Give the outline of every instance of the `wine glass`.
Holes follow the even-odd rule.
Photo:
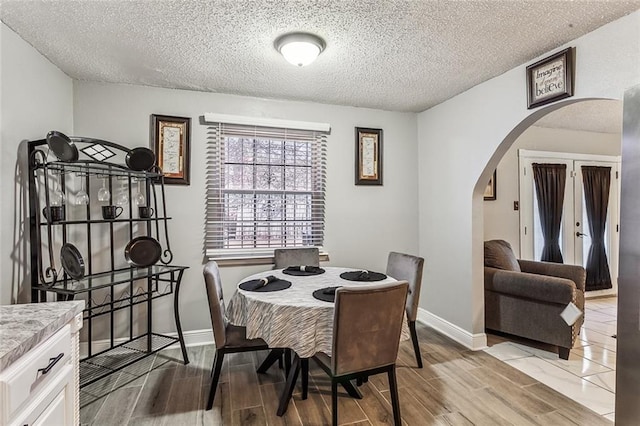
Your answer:
[[[64,203],[64,193],[62,190],[61,185],[59,181],[57,181],[55,187],[55,188],[51,195],[50,202],[52,206],[62,206]]]
[[[89,197],[86,191],[85,190],[85,178],[80,174],[78,174],[81,180],[81,187],[80,191],[77,192],[75,202],[76,205],[87,205],[89,202]]]
[[[140,179],[139,181],[138,179],[137,194],[135,200],[136,205],[139,206],[146,206],[146,199],[144,193],[141,189],[141,185],[142,179]]]
[[[111,194],[110,194],[109,190],[106,185],[107,178],[105,177],[101,180],[103,181],[103,185],[102,186],[98,192],[98,200],[102,202],[109,202]]]
[[[115,204],[121,206],[123,206],[127,204],[129,200],[128,194],[127,193],[127,189],[125,185],[127,181],[123,179],[115,200]]]

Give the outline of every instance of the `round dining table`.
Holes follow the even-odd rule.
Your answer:
[[[246,327],[247,339],[261,338],[272,348],[291,348],[300,358],[308,358],[319,352],[331,355],[334,308],[334,303],[315,299],[312,292],[323,288],[339,286],[352,287],[390,283],[398,281],[390,276],[380,281],[368,282],[346,280],[340,277],[340,273],[359,269],[340,267],[324,267],[325,272],[319,275],[297,276],[284,274],[282,269],[264,271],[245,278],[240,283],[273,275],[279,279],[290,281],[292,286],[283,290],[268,292],[245,291],[239,288],[228,303],[226,310],[227,318],[231,324]],[[410,335],[405,321],[402,332],[401,340],[409,339]]]
[[[316,299],[313,295],[314,291],[329,287],[354,287],[366,285],[386,284],[396,282],[395,278],[388,276],[382,280],[370,282],[345,280],[339,276],[344,272],[361,271],[361,269],[341,267],[324,267],[324,273],[316,275],[298,276],[285,274],[282,269],[265,271],[247,277],[241,280],[236,291],[227,304],[226,313],[227,320],[234,325],[246,327],[246,335],[247,339],[262,338],[270,348],[288,348],[294,351],[293,363],[287,375],[287,380],[281,396],[277,414],[281,417],[286,411],[300,369],[302,366],[303,398],[305,400],[306,378],[308,371],[308,359],[320,351],[331,356],[334,312],[334,303]],[[291,287],[276,291],[248,291],[241,289],[239,285],[248,281],[264,278],[271,275],[281,280],[291,281]],[[358,398],[363,397],[352,383],[347,382],[342,385],[350,396]],[[410,334],[405,316],[402,328],[400,340],[409,340]]]

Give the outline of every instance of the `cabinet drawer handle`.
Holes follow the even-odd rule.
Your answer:
[[[42,372],[43,375],[48,373],[63,357],[65,353],[60,353],[59,355],[54,358],[50,358],[50,361],[48,365],[44,368],[42,368],[38,369],[38,372]]]

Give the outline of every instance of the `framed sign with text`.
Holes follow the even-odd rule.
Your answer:
[[[382,129],[376,129],[355,127],[356,139],[355,143],[356,147],[355,157],[356,161],[355,168],[355,185],[382,185]]]
[[[568,48],[526,67],[528,109],[530,109],[550,103],[568,97],[573,96],[574,85],[573,72],[573,64],[574,48]]]
[[[173,184],[190,185],[190,128],[191,118],[159,115],[153,114],[151,118],[151,133],[158,165],[161,169],[164,176],[164,182],[167,184]]]

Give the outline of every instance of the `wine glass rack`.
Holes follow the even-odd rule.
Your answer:
[[[75,143],[82,148],[78,160],[71,162],[58,161],[48,150],[47,141],[43,139],[29,142],[29,207],[31,294],[32,302],[45,302],[52,298],[58,301],[82,298],[86,303],[83,316],[87,339],[87,349],[80,362],[80,387],[88,385],[172,345],[179,344],[185,365],[189,362],[185,346],[178,307],[179,292],[183,274],[187,267],[172,265],[173,255],[169,240],[168,225],[171,218],[167,214],[163,174],[157,165],[146,171],[133,170],[123,164],[130,149],[112,142],[92,139],[75,138]],[[127,263],[122,240],[131,240],[141,236],[154,238],[161,246],[160,260],[152,265],[141,267]],[[173,295],[173,307],[177,336],[162,334],[153,332],[153,300]],[[69,243],[77,245],[83,254],[84,274],[72,278],[57,261],[57,246]],[[114,191],[124,191],[121,217],[106,219],[101,215],[100,204],[114,205]],[[50,216],[54,191],[63,191],[63,216],[52,220],[44,215],[46,210]],[[84,150],[98,143],[113,155],[101,161],[86,155]],[[81,178],[81,187],[90,197],[76,204],[68,202],[73,193],[72,182]],[[154,211],[152,217],[137,217],[136,199],[145,201]],[[109,201],[101,202],[96,197],[98,190],[106,185],[109,191]],[[139,198],[132,193],[134,189],[144,192]]]

